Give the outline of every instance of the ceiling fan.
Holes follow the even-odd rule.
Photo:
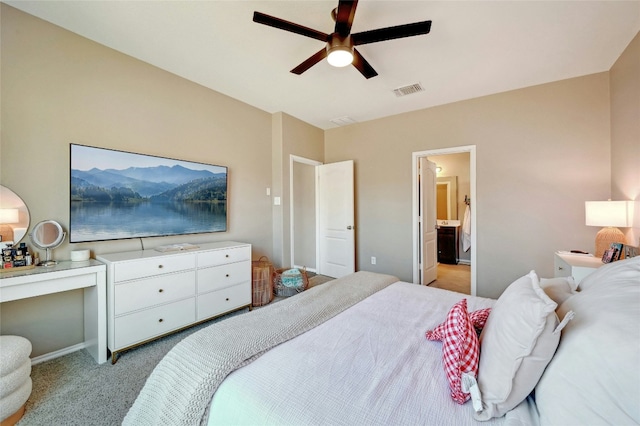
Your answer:
[[[351,29],[358,1],[350,1],[340,0],[338,6],[330,13],[335,23],[334,33],[328,34],[294,23],[255,11],[252,21],[326,42],[326,46],[290,71],[294,73],[300,75],[317,63],[326,58],[331,65],[341,67],[351,64],[367,79],[379,75],[355,48],[355,46],[400,38],[415,36],[429,33],[431,25],[430,20],[372,30],[351,34]]]

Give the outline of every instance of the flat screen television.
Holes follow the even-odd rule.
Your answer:
[[[69,230],[71,243],[221,232],[227,231],[227,167],[75,144],[70,144],[70,220]]]

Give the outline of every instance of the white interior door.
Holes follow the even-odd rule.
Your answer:
[[[344,276],[355,272],[355,241],[354,218],[354,189],[353,160],[317,166],[318,222],[318,273],[336,278]]]
[[[419,166],[420,192],[420,203],[421,231],[422,263],[421,267],[422,275],[421,284],[426,285],[437,279],[437,224],[436,220],[437,216],[436,194],[437,188],[437,179],[436,164],[430,161],[425,157],[421,157]]]

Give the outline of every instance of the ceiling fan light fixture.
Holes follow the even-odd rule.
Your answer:
[[[328,50],[327,60],[329,64],[335,67],[344,67],[352,64],[354,56],[352,50],[346,46],[333,46]]]

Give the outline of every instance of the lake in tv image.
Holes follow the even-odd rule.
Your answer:
[[[70,243],[80,242],[217,232],[227,231],[227,171],[226,167],[93,147],[71,144],[70,219]]]

